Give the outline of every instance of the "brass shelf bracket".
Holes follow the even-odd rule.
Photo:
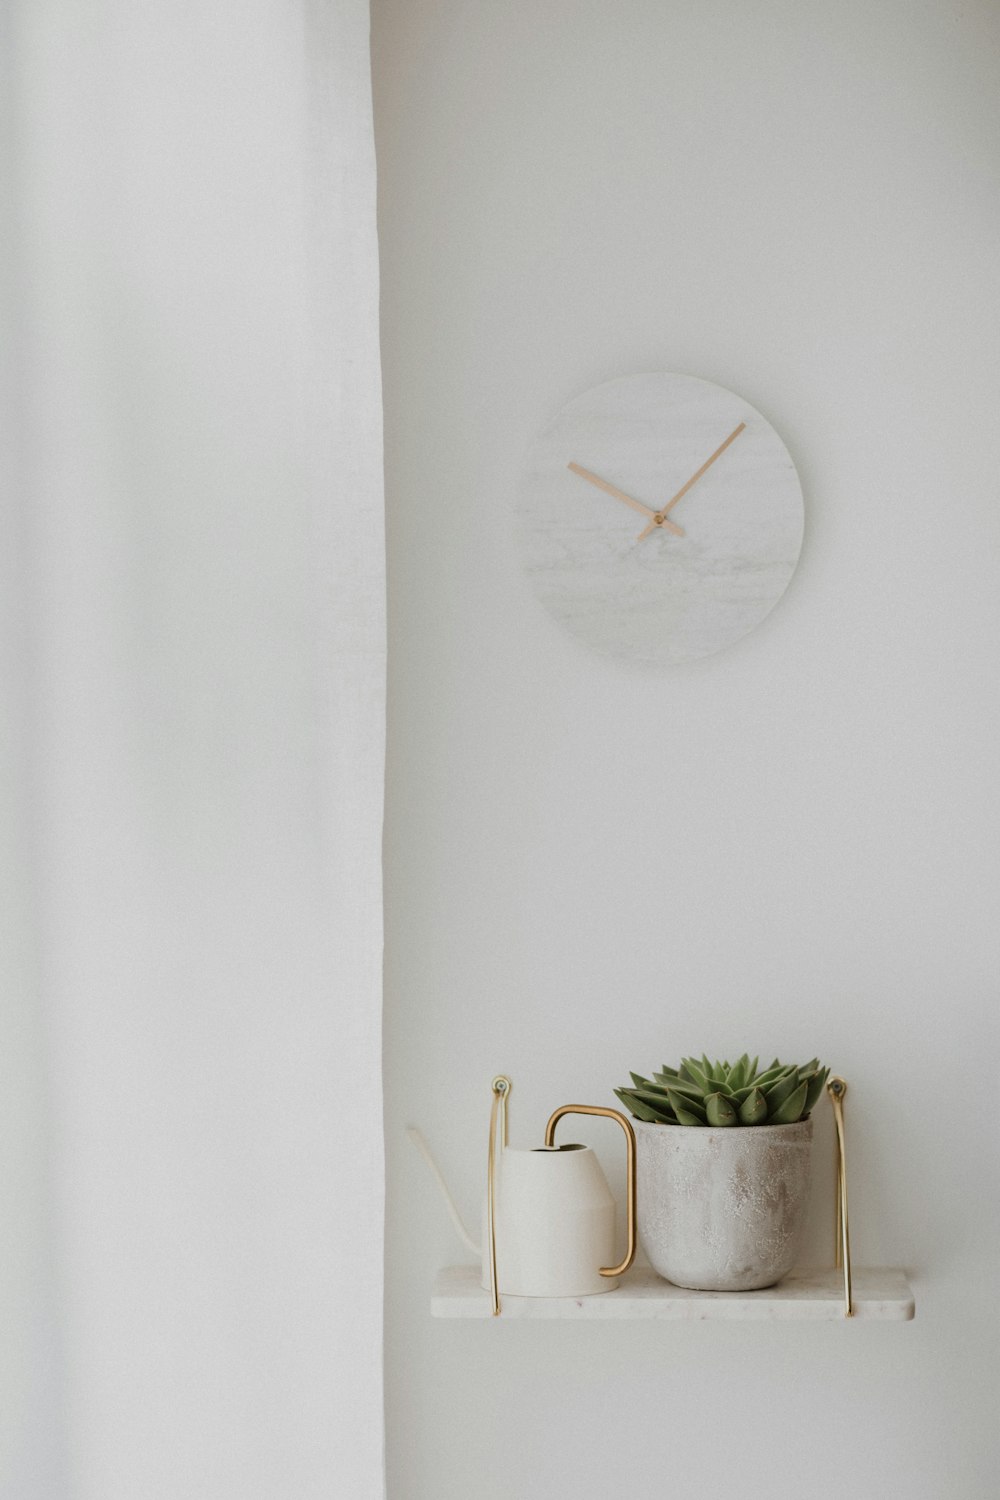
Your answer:
[[[836,1133],[836,1201],[835,1266],[843,1269],[844,1293],[844,1317],[849,1318],[854,1315],[852,1292],[851,1259],[849,1228],[845,1131],[843,1103],[847,1092],[847,1083],[842,1077],[834,1076],[829,1079],[826,1085],[833,1109]]]
[[[498,1075],[491,1081],[492,1100],[489,1139],[487,1195],[487,1231],[489,1248],[490,1281],[492,1316],[500,1317],[501,1309],[498,1286],[495,1221],[496,1199],[496,1158],[499,1149],[503,1149],[508,1144],[508,1125],[507,1104],[512,1086],[510,1078],[505,1075]],[[499,1148],[497,1144],[498,1127],[500,1140]]]

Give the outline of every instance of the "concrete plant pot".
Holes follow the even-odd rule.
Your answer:
[[[772,1286],[792,1268],[801,1242],[811,1187],[812,1118],[789,1125],[716,1128],[632,1122],[637,1142],[637,1226],[641,1244],[655,1272],[678,1286],[707,1291],[744,1291]]]

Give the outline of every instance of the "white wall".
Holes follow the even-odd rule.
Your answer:
[[[516,1500],[724,1488],[749,1500],[818,1487],[817,1471],[835,1467],[845,1495],[968,1499],[995,1494],[996,1426],[988,1373],[995,1357],[998,1209],[995,1106],[1000,850],[997,775],[1000,544],[997,302],[1000,297],[1000,11],[989,2],[737,0],[376,1],[374,6],[390,541],[387,1087],[390,1165],[388,1438],[391,1500]],[[490,1076],[500,1068],[514,1075],[513,1136],[530,1143],[553,1107],[572,1098],[606,1103],[625,1074],[700,1049],[823,1056],[848,1078],[856,1259],[912,1269],[919,1315],[912,1326],[590,1326],[432,1323],[427,1312],[431,1275],[461,1254],[402,1126],[421,1123],[474,1220],[484,1167]],[[737,390],[767,415],[791,447],[807,496],[807,538],[797,577],[774,615],[734,650],[686,669],[655,673],[609,665],[560,632],[533,600],[514,551],[513,502],[524,445],[570,397],[603,379],[652,368],[688,371]],[[824,1117],[810,1259],[828,1258],[832,1183]],[[593,1129],[614,1182],[622,1180],[613,1125]]]

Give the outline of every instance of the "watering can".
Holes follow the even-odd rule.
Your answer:
[[[460,1237],[482,1261],[482,1286],[491,1293],[494,1316],[500,1312],[500,1293],[531,1297],[577,1297],[611,1291],[635,1258],[635,1136],[630,1121],[616,1110],[599,1106],[564,1105],[548,1118],[544,1145],[531,1149],[512,1149],[508,1144],[508,1102],[512,1083],[504,1074],[492,1080],[492,1101],[482,1242],[478,1247],[468,1234],[441,1175],[419,1132],[411,1128],[409,1134],[426,1158],[442,1190]],[[625,1133],[627,1152],[627,1251],[623,1260],[615,1261],[615,1202],[595,1152],[577,1143],[553,1143],[557,1124],[567,1114],[604,1116],[616,1120]]]

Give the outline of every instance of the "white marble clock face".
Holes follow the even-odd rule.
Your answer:
[[[756,410],[734,393],[694,377],[664,373],[625,377],[594,388],[569,403],[528,450],[518,508],[524,563],[539,599],[556,619],[594,648],[612,656],[660,664],[679,663],[710,655],[741,639],[771,611],[787,587],[798,560],[803,534],[803,497],[793,462],[777,433]]]

